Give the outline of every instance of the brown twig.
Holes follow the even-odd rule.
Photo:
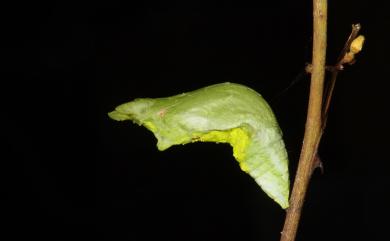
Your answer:
[[[296,235],[304,199],[313,168],[313,160],[315,159],[319,142],[319,138],[321,134],[323,90],[325,73],[325,69],[327,29],[327,0],[313,0],[313,49],[312,68],[310,90],[308,110],[303,144],[298,167],[290,200],[290,206],[287,211],[284,227],[281,236],[281,241],[294,241]]]
[[[297,172],[290,200],[290,206],[287,213],[283,230],[281,236],[281,241],[294,241],[296,235],[304,199],[310,178],[315,168],[320,167],[322,170],[322,163],[317,153],[319,144],[323,133],[326,126],[329,109],[337,77],[339,72],[344,69],[344,64],[353,64],[355,61],[355,56],[362,48],[364,41],[364,36],[358,36],[361,26],[357,24],[352,25],[352,31],[341,52],[334,66],[325,66],[326,48],[326,34],[327,0],[313,0],[313,63],[306,66],[306,72],[311,73],[311,80],[309,104],[303,144]],[[327,87],[324,92],[324,86],[325,70],[331,71],[331,77]],[[323,100],[323,93],[325,97]]]

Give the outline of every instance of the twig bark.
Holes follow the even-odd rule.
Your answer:
[[[281,241],[294,241],[301,215],[301,211],[309,181],[313,170],[313,163],[316,158],[317,150],[322,128],[322,112],[323,90],[324,85],[325,69],[327,30],[327,0],[313,0],[313,47],[312,68],[310,90],[308,110],[303,144],[298,167],[290,200],[290,206],[287,211],[284,227],[281,236]]]

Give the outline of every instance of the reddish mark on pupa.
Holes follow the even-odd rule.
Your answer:
[[[167,110],[165,109],[161,109],[161,110],[157,112],[157,114],[160,118],[164,117],[165,113],[166,115]]]

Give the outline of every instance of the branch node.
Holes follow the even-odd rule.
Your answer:
[[[323,161],[322,163],[321,159],[317,153],[314,158],[313,164],[312,167],[312,172],[311,170],[312,174],[318,167],[320,170],[322,175],[323,173],[324,175],[324,170]]]

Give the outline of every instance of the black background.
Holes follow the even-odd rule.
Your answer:
[[[3,120],[2,131],[6,149],[1,162],[2,189],[6,200],[1,217],[6,224],[2,233],[9,240],[29,239],[56,240],[279,240],[285,212],[263,193],[249,176],[240,171],[228,145],[205,143],[174,147],[164,152],[156,150],[153,134],[131,123],[120,123],[109,120],[106,114],[117,105],[139,97],[157,97],[168,96],[225,81],[241,83],[256,89],[270,102],[282,128],[289,156],[292,179],[295,172],[303,135],[309,82],[306,76],[286,91],[282,92],[300,74],[311,57],[311,1],[260,1],[255,5],[238,1],[184,1],[156,4],[146,1],[125,4],[110,2],[89,4],[49,3],[12,4],[2,7],[2,74]],[[320,154],[325,166],[324,174],[315,171],[307,196],[297,240],[388,240],[389,193],[388,178],[388,100],[389,17],[386,5],[379,1],[348,1],[330,1],[329,18],[328,63],[334,62],[350,31],[352,23],[360,22],[367,40],[356,64],[348,68],[339,76],[327,129],[320,148]]]

